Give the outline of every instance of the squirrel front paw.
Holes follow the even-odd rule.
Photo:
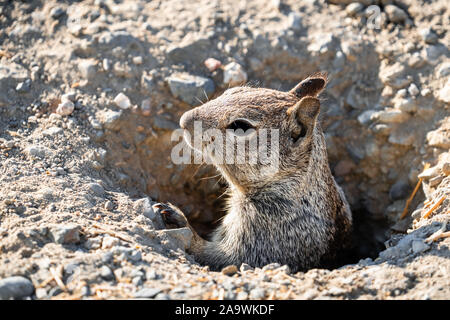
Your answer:
[[[169,203],[163,204],[165,203],[157,203],[152,206],[156,214],[160,214],[167,229],[171,229],[182,228],[188,226],[188,222],[182,211],[175,206]]]

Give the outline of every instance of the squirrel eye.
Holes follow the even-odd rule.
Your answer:
[[[227,126],[227,129],[230,129],[235,131],[240,130],[241,130],[244,132],[245,132],[250,129],[254,129],[253,125],[252,125],[247,121],[241,119],[237,119],[239,120],[236,120]]]

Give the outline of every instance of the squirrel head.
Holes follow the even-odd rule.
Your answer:
[[[201,147],[196,149],[207,154],[210,162],[216,166],[232,187],[246,193],[256,190],[289,176],[306,172],[313,144],[319,139],[313,139],[317,132],[321,130],[317,120],[320,110],[320,102],[317,97],[326,85],[327,79],[325,74],[316,74],[305,79],[288,92],[262,88],[236,87],[227,90],[220,96],[183,114],[180,120],[180,126],[190,133],[190,137],[201,135]],[[190,146],[195,148],[193,141],[186,141]]]

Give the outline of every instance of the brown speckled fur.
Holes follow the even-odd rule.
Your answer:
[[[259,164],[253,165],[248,164],[236,165],[214,164],[229,183],[229,192],[228,211],[221,224],[215,231],[210,242],[205,240],[195,234],[190,251],[200,263],[219,269],[227,265],[244,263],[259,267],[275,262],[288,265],[293,271],[306,270],[315,267],[326,267],[332,265],[339,253],[348,243],[352,224],[351,212],[344,195],[332,176],[328,163],[324,136],[317,119],[320,103],[316,97],[326,84],[326,77],[320,74],[306,79],[289,92],[282,92],[268,89],[244,87],[231,88],[219,97],[185,113],[179,122],[182,127],[192,132],[193,121],[203,121],[203,129],[216,128],[224,132],[228,125],[237,118],[248,119],[257,124],[256,128],[276,128],[280,130],[280,156],[279,171],[275,174],[263,172]],[[304,135],[297,139],[292,133],[299,132],[304,125]]]

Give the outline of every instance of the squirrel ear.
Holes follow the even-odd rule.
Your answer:
[[[302,98],[306,96],[316,97],[323,89],[325,87],[327,80],[327,76],[324,72],[323,74],[319,74],[309,77],[301,82],[290,91],[291,93],[295,94],[298,98]]]
[[[287,110],[287,114],[290,115],[295,116],[296,120],[301,123],[308,121],[308,122],[315,121],[319,113],[320,109],[320,102],[318,98],[307,96],[302,98],[299,102]]]

